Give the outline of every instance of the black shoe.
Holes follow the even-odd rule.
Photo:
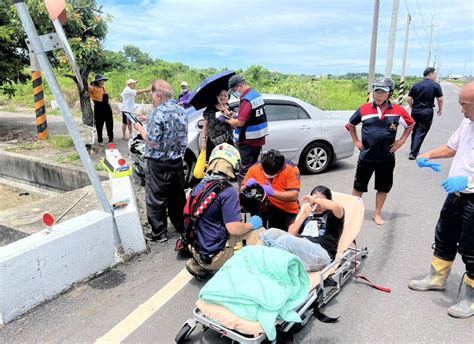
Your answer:
[[[409,160],[416,160],[416,156],[413,154],[409,154]]]
[[[158,242],[163,243],[169,240],[166,232],[164,232],[158,235],[153,235],[153,233],[148,233],[144,234],[144,237],[146,241],[151,242]]]
[[[103,143],[103,139],[102,138],[98,138],[98,143]]]
[[[108,142],[110,143],[114,143],[114,140],[113,139],[109,139]]]
[[[201,268],[200,268],[192,259],[187,262],[186,266],[185,266],[187,271],[198,280],[200,281],[204,281],[209,278],[212,274],[212,273]],[[199,271],[195,271],[196,267],[196,266]]]

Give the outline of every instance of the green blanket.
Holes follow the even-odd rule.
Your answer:
[[[285,321],[302,322],[295,309],[306,300],[310,289],[309,277],[301,260],[294,255],[281,249],[263,246],[247,246],[231,258],[201,290],[199,297],[210,303],[222,305],[241,318],[253,321],[259,321],[269,340],[274,340],[276,336],[275,322],[277,318]]]

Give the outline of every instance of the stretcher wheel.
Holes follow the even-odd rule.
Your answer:
[[[191,333],[194,329],[195,326],[192,326],[188,320],[182,327],[178,333],[175,338],[175,342],[179,344],[184,343],[187,338]]]

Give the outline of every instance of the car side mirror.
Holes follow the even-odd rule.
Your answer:
[[[196,128],[203,129],[204,125],[204,121],[205,121],[204,119],[200,119],[199,121],[198,119],[196,126],[198,127]]]

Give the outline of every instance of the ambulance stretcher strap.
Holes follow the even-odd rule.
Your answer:
[[[373,288],[383,292],[390,293],[391,293],[392,289],[378,285],[375,284],[366,277],[361,275],[358,275],[357,272],[357,256],[355,253],[354,258],[354,271],[353,276],[356,278],[361,279],[367,282],[369,286],[373,287]],[[357,244],[355,240],[354,239],[354,244],[357,252]]]

